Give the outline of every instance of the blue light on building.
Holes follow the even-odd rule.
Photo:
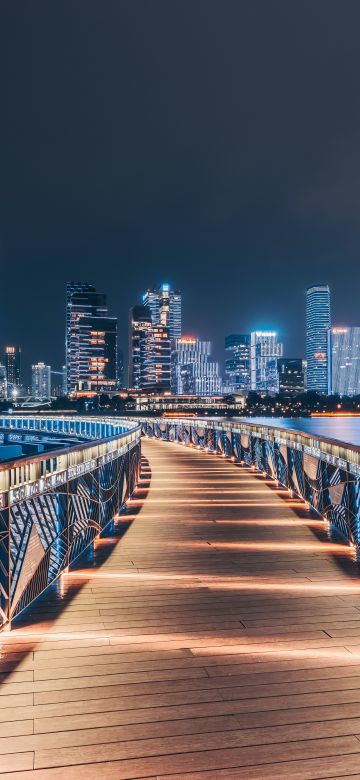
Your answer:
[[[327,394],[328,390],[329,371],[328,362],[328,330],[331,324],[330,305],[330,290],[328,285],[315,285],[307,289],[306,296],[306,349],[307,371],[307,382],[306,389],[317,392]]]
[[[251,365],[251,389],[257,392],[264,393],[279,393],[279,388],[278,359],[283,355],[283,345],[278,340],[278,334],[274,331],[255,331],[251,333],[250,361]]]
[[[106,295],[98,293],[94,287],[86,283],[69,283],[67,287],[66,300],[66,355],[67,389],[69,394],[81,389],[85,389],[97,391],[115,390],[117,375],[117,318],[109,317],[106,302]]]
[[[162,327],[168,331],[170,346],[170,384],[172,392],[176,392],[176,363],[175,356],[176,340],[181,337],[182,329],[182,299],[180,291],[172,290],[169,284],[165,283],[158,289],[148,289],[143,297],[143,304],[148,307],[151,313],[151,317],[154,328]],[[157,335],[153,340],[154,355],[158,350],[157,344],[159,341]],[[163,336],[160,342],[163,345]]]
[[[219,364],[211,359],[211,341],[201,341],[192,337],[183,337],[176,340],[176,347],[175,356],[176,364],[175,368],[176,374],[176,393],[179,395],[197,395],[195,396],[217,395],[221,393],[222,387],[221,378],[219,372]]]
[[[250,334],[233,334],[225,337],[225,343],[226,359],[225,364],[226,384],[229,392],[249,391],[250,387]]]
[[[328,331],[329,343],[328,355],[329,359],[329,394],[338,394],[341,396],[349,396],[360,395],[360,327],[333,327]]]

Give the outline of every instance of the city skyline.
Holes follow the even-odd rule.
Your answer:
[[[360,0],[77,0],[0,2],[1,148],[0,209],[0,643],[1,780],[119,780],[123,779],[280,780],[360,779],[359,695],[360,469],[360,98]]]
[[[210,310],[206,321],[200,322],[197,300],[191,310],[192,291],[184,288],[178,281],[178,273],[169,275],[183,293],[183,311],[184,331],[190,336],[210,339],[213,344],[214,359],[219,361],[222,372],[225,364],[224,337],[232,333],[249,333],[256,329],[276,330],[284,346],[285,354],[290,357],[305,357],[306,346],[304,318],[304,296],[307,288],[314,277],[308,276],[306,286],[292,291],[296,306],[296,322],[286,321],[281,308],[276,312],[275,299],[271,315],[271,301],[268,301],[268,317],[263,316],[254,300],[253,312],[244,317],[242,303],[235,304],[233,312],[228,312],[225,322],[233,323],[233,327],[221,328],[217,316],[215,324]],[[40,306],[35,308],[32,315],[32,329],[19,325],[18,315],[12,308],[5,320],[4,309],[0,312],[2,350],[6,344],[20,345],[24,356],[24,372],[29,375],[31,364],[41,360],[60,367],[64,362],[64,336],[63,332],[64,320],[64,290],[69,279],[66,278],[61,288],[52,293],[52,308],[51,321],[45,330]],[[106,290],[109,309],[118,320],[118,344],[126,357],[128,349],[128,314],[131,301],[141,301],[144,288],[139,283],[134,294],[127,300],[121,300],[121,305],[116,303],[116,295],[103,277],[98,286],[95,273],[90,279],[96,288]],[[342,304],[341,297],[330,280],[331,273],[324,277],[315,277],[321,280],[325,278],[333,292],[332,307],[332,321],[338,326],[356,327],[359,323],[356,303],[350,308],[349,304]],[[151,271],[145,279],[151,284],[154,278]],[[281,307],[281,295],[279,295],[278,307]],[[348,295],[352,288],[349,282]],[[90,278],[89,274],[85,275],[85,279]]]
[[[160,284],[157,288],[149,286],[146,290],[139,295],[139,299],[142,303],[135,304],[130,310],[130,314],[135,309],[140,309],[147,310],[151,318],[150,310],[152,306],[154,315],[155,311],[154,307],[159,305],[155,301],[160,292],[163,297],[164,311],[166,311],[168,295],[174,296],[175,306],[179,306],[178,313],[174,316],[178,317],[179,325],[175,325],[176,330],[172,333],[173,337],[177,335],[181,332],[181,323],[182,317],[181,312],[184,302],[186,307],[186,295],[184,296],[182,291],[179,291],[177,286],[169,282]],[[308,327],[307,329],[309,295],[314,291],[317,296],[319,290],[325,289],[330,301],[331,291],[329,285],[314,284],[310,286],[304,291],[303,310],[303,318],[302,327],[299,327],[299,331],[304,333],[304,348],[301,354],[296,355],[289,353],[287,333],[283,334],[278,328],[274,329],[274,333],[281,343],[283,357],[289,359],[306,359],[306,354],[309,348],[307,341]],[[87,280],[82,282],[67,282],[65,288],[66,292],[65,315],[65,354],[66,352],[67,334],[69,327],[69,289],[76,291],[86,291],[90,292],[90,296],[95,294],[101,305],[105,306],[104,312],[108,310],[109,306],[105,303],[109,297],[107,293],[100,295],[98,294],[94,285]],[[238,338],[242,339],[244,335],[243,330],[243,336],[238,335],[220,334],[218,342],[222,343],[222,348],[216,356],[211,339],[211,349],[213,354],[213,358],[219,364],[220,372],[225,388],[229,385],[227,366],[229,362],[230,354],[227,346],[228,342]],[[114,359],[120,360],[122,364],[120,372],[123,376],[124,361],[124,355],[130,359],[131,338],[129,342],[129,318],[127,322],[125,334],[117,329],[118,318],[113,316],[109,320],[114,322],[116,330],[116,344],[114,341]],[[36,353],[36,359],[30,363],[26,355],[22,365],[22,384],[26,386],[31,384],[31,364],[43,361],[43,354],[39,355],[39,349],[33,349]],[[207,338],[208,334],[203,332],[199,335],[192,327],[188,328],[186,323],[182,331],[182,335],[197,340]],[[346,322],[340,322],[335,320],[333,316],[331,318],[331,325],[340,328],[346,328],[355,329],[360,326],[353,325],[349,325],[350,318],[348,317]],[[49,359],[45,359],[45,362],[57,368],[64,365],[64,357],[58,361],[54,358],[54,352],[51,352]],[[10,349],[20,349],[24,355],[23,344],[17,344],[13,341],[14,347],[8,347],[5,345],[0,345],[3,350]],[[257,327],[245,334],[250,339],[251,334],[257,331],[263,331],[271,334],[272,330]],[[335,295],[331,297],[331,313],[333,312],[334,304],[336,309],[336,300],[337,296],[335,291]],[[162,315],[161,308],[156,311],[155,318],[160,323]],[[127,368],[124,386],[128,384],[129,364]],[[326,367],[326,384],[331,374]],[[325,325],[324,338],[327,344],[327,328]],[[113,369],[112,375],[118,377],[117,369]],[[308,389],[315,389],[316,385],[310,386],[308,378]],[[310,369],[310,375],[308,371],[308,377],[312,375]],[[122,344],[126,345],[123,351]],[[271,318],[275,322],[276,318]],[[316,322],[317,316],[314,317]]]
[[[75,4],[23,4],[21,15],[12,3],[3,8],[1,51],[6,75],[2,107],[8,122],[1,127],[3,152],[1,197],[0,256],[4,294],[0,314],[2,342],[21,344],[30,364],[40,359],[62,365],[62,288],[70,278],[91,279],[96,288],[108,290],[110,311],[119,318],[120,346],[126,350],[127,306],[141,294],[145,277],[157,285],[171,277],[185,294],[184,323],[191,322],[194,335],[213,341],[215,359],[222,359],[222,335],[259,329],[277,329],[289,355],[303,355],[304,336],[297,324],[302,321],[303,291],[311,284],[325,279],[337,294],[333,321],[357,326],[358,270],[360,243],[357,150],[360,121],[357,78],[359,60],[358,33],[360,6],[350,0],[343,9],[335,1],[301,2],[294,21],[289,2],[264,3],[227,3],[226,11],[214,0],[189,5],[159,1],[147,7],[109,0],[104,9],[93,0],[86,3],[88,23],[84,29],[82,9]]]

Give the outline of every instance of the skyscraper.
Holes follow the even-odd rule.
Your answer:
[[[117,318],[109,317],[106,302],[106,296],[97,292],[91,285],[70,283],[67,287],[67,301],[66,322],[67,326],[66,341],[66,356],[67,382],[68,394],[80,389],[86,389],[98,392],[115,389],[117,373]]]
[[[5,365],[1,364],[0,365],[0,400],[3,400],[7,398],[7,378]]]
[[[226,357],[225,366],[226,384],[229,391],[232,392],[246,391],[250,389],[250,334],[233,334],[225,337],[225,345]]]
[[[297,359],[283,358],[279,358],[278,361],[279,387],[279,392],[285,395],[294,395],[298,393],[302,393],[304,390],[304,362],[301,358]]]
[[[180,292],[171,290],[170,284],[163,284],[157,289],[148,289],[143,296],[143,305],[150,309],[152,322],[153,326],[162,326],[168,329],[170,342],[171,360],[171,390],[176,393],[176,374],[175,351],[175,340],[181,337],[182,327],[182,298]]]
[[[129,387],[139,389],[141,388],[142,374],[142,366],[144,358],[145,341],[146,337],[152,329],[152,320],[150,307],[142,305],[136,305],[130,309],[129,316],[129,349],[128,364],[129,372],[128,381]]]
[[[152,325],[150,329],[143,334],[141,348],[141,388],[149,392],[170,392],[171,388],[171,346],[169,328],[161,325]]]
[[[78,380],[78,371],[76,359],[78,347],[78,335],[75,329],[73,296],[76,294],[87,293],[96,293],[95,287],[87,283],[79,282],[71,282],[66,284],[66,318],[65,341],[66,379],[68,393],[72,392],[75,388]]]
[[[51,368],[49,365],[45,365],[42,361],[32,366],[32,395],[35,399],[42,400],[47,400],[51,398]]]
[[[327,394],[329,377],[328,374],[328,330],[331,324],[330,303],[330,290],[328,285],[315,285],[307,289],[306,296],[306,349],[307,371],[307,390]]]
[[[20,387],[21,383],[21,348],[14,346],[5,346],[5,365],[7,381],[7,391],[8,397],[11,397],[12,393]]]
[[[271,331],[256,331],[251,333],[251,389],[258,392],[269,393],[277,393],[279,389],[278,358],[282,356],[283,350],[283,345],[278,340],[277,332]]]
[[[328,393],[346,396],[360,395],[360,327],[333,327],[328,332],[329,381]]]
[[[211,355],[211,341],[201,341],[197,339],[189,337],[183,337],[176,340],[175,346],[176,380],[176,393],[180,395],[186,394],[203,395],[215,395],[220,393],[222,388],[221,379],[219,373],[219,364],[209,359]]]
[[[182,299],[180,291],[172,291],[169,284],[162,284],[158,290],[154,289],[152,290],[148,289],[143,296],[143,305],[149,307],[151,314],[152,321],[154,325],[161,325],[169,328],[170,339],[173,341],[181,337],[182,325]]]

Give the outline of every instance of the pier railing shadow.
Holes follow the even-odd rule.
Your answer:
[[[71,567],[71,571],[88,569],[88,574],[63,586],[62,575],[53,583],[25,610],[18,617],[13,620],[11,633],[5,630],[0,632],[0,685],[5,682],[9,674],[16,672],[24,659],[46,640],[47,622],[53,624],[61,616],[90,579],[95,570],[100,570],[111,556],[115,548],[129,531],[142,509],[143,503],[146,499],[150,488],[152,473],[148,459],[142,454],[140,464],[140,477],[137,487],[125,506],[124,511],[117,515],[101,534],[76,560]],[[42,636],[38,639],[32,639],[31,635],[41,631]],[[141,494],[142,502],[137,503],[135,498]],[[29,634],[28,642],[26,638],[26,632],[28,628]],[[23,643],[25,648],[20,648]]]

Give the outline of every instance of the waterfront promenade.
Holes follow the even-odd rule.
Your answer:
[[[39,601],[9,634],[1,634],[0,777],[22,780],[118,780],[148,778],[160,780],[216,780],[360,778],[360,580],[351,549],[328,541],[323,521],[311,516],[302,503],[264,478],[216,456],[178,445],[144,440],[141,484],[128,508],[126,533],[121,539],[96,541],[94,562],[62,576],[60,597],[53,593]]]

